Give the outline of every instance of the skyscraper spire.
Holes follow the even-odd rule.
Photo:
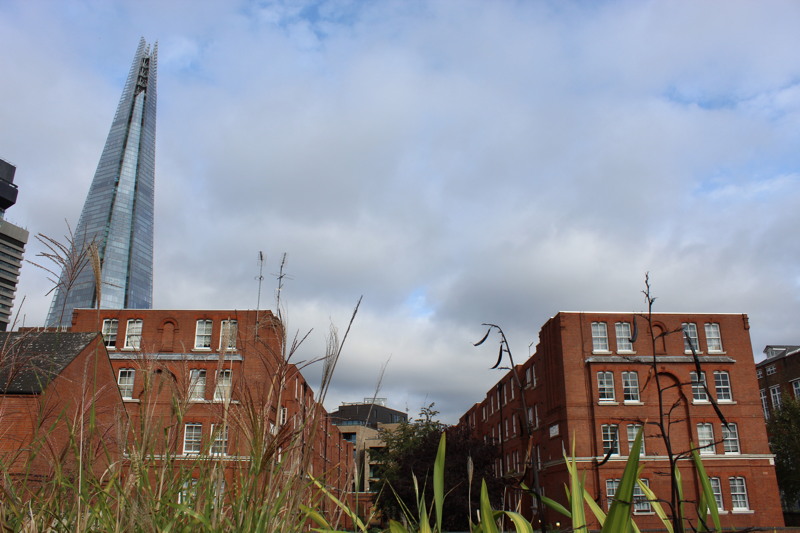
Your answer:
[[[141,38],[108,136],[75,232],[73,246],[83,248],[95,242],[100,260],[101,298],[97,303],[95,274],[90,264],[82,269],[72,285],[68,288],[63,273],[53,298],[47,319],[47,326],[69,326],[74,308],[152,308],[152,298],[156,108],[157,42],[151,47]]]

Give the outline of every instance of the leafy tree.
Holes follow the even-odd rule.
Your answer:
[[[782,497],[785,505],[792,506],[797,503],[800,498],[800,456],[800,403],[797,399],[784,396],[781,407],[773,412],[767,426],[771,450],[776,456],[775,464],[778,483],[782,493]]]
[[[381,431],[386,447],[373,453],[373,457],[382,464],[377,488],[380,494],[375,504],[385,519],[402,520],[405,508],[415,518],[418,512],[414,476],[421,494],[424,490],[429,510],[433,491],[432,473],[440,438],[443,431],[447,431],[447,441],[444,483],[446,513],[442,525],[444,530],[469,530],[470,511],[475,512],[479,507],[480,483],[485,478],[491,495],[497,499],[492,505],[498,505],[502,494],[502,481],[494,477],[493,466],[498,454],[496,446],[488,444],[482,440],[473,438],[467,432],[453,427],[449,428],[434,418],[439,413],[431,406],[421,408],[420,417],[414,421],[401,423],[394,431]],[[472,462],[472,477],[468,471],[468,461]]]

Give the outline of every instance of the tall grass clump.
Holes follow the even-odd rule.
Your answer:
[[[324,355],[309,361],[295,361],[297,352],[309,334],[287,336],[281,302],[278,297],[275,313],[258,311],[255,327],[236,330],[237,346],[266,380],[240,375],[221,400],[193,405],[188,361],[166,363],[144,342],[135,355],[136,376],[143,376],[143,388],[130,410],[123,409],[116,381],[97,378],[110,373],[109,360],[101,339],[69,387],[70,398],[58,397],[48,387],[33,401],[0,393],[0,531],[214,532],[219,531],[285,532],[308,531],[308,509],[318,510],[334,527],[348,527],[352,519],[324,495],[335,495],[346,502],[345,490],[353,481],[335,458],[321,467],[318,458],[329,451],[321,447],[330,432],[336,434],[321,407],[358,308],[357,303],[343,337],[332,327]],[[202,408],[214,419],[214,430],[196,455],[181,454],[184,423],[191,420],[192,409]],[[16,370],[42,363],[10,345],[0,348],[0,374],[9,384]],[[311,363],[323,364],[323,380],[315,400],[300,376],[300,369]],[[281,409],[293,394],[294,383],[302,383],[298,415],[281,421]],[[28,437],[15,441],[5,427],[23,420],[33,428]],[[231,451],[224,456],[216,454],[215,443],[224,439]],[[216,370],[226,370],[232,364],[221,351]],[[99,309],[97,331],[102,328]],[[42,335],[32,330],[27,335]]]

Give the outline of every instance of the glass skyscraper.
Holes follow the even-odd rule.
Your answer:
[[[79,272],[76,276],[64,271],[56,288],[47,319],[47,326],[70,326],[73,308],[135,308],[148,309],[152,307],[153,243],[154,221],[154,173],[155,161],[157,42],[152,48],[141,38],[118,107],[74,235],[71,257],[77,257],[94,241],[100,261],[100,302],[97,297],[96,275],[90,262],[78,262]]]

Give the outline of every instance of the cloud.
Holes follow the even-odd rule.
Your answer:
[[[0,156],[15,162],[21,199],[6,215],[35,233],[62,236],[66,218],[74,228],[139,37],[159,41],[155,304],[165,308],[250,308],[271,305],[280,257],[289,254],[284,294],[293,326],[314,332],[297,357],[307,360],[322,354],[329,322],[343,328],[358,296],[365,296],[327,405],[372,396],[381,367],[390,358],[381,388],[390,405],[414,413],[432,401],[452,423],[500,377],[492,371],[494,348],[473,348],[487,321],[503,325],[518,361],[523,361],[543,322],[560,310],[640,310],[643,273],[650,270],[660,311],[748,312],[756,355],[768,343],[796,343],[790,320],[799,311],[797,186],[800,58],[792,2],[728,2],[723,13],[713,4],[650,2],[341,2],[5,2],[0,7],[0,42],[9,75],[0,88]],[[19,291],[27,325],[42,324],[49,302],[44,273],[26,266]],[[258,251],[267,255],[260,298]],[[33,260],[42,247],[32,240],[25,255]]]

